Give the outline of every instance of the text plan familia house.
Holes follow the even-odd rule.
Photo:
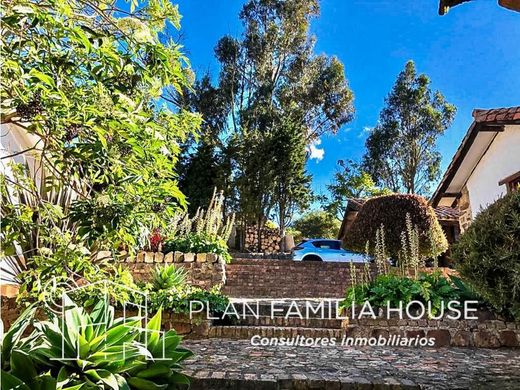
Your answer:
[[[483,110],[478,109],[473,111],[473,121],[454,156],[439,185],[432,197],[431,203],[434,208],[443,207],[453,207],[459,211],[461,230],[465,230],[471,221],[480,211],[510,191],[518,190],[520,183],[520,106],[515,107]]]

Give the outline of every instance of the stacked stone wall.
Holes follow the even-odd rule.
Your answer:
[[[140,252],[134,257],[128,257],[121,262],[131,271],[135,281],[146,281],[150,279],[154,268],[161,265],[174,263],[177,267],[182,267],[187,271],[188,281],[191,284],[205,289],[209,289],[215,286],[224,284],[226,280],[226,267],[225,262],[221,257],[211,253],[194,254],[190,253],[172,252],[165,254],[158,252]]]

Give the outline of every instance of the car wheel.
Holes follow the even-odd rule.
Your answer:
[[[304,261],[324,261],[318,256],[314,255],[310,255],[305,257],[301,260]]]

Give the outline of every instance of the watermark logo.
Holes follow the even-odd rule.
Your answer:
[[[144,340],[141,344],[135,340],[123,343],[123,352],[120,360],[126,360],[129,347],[135,343],[140,344],[139,352],[147,360],[159,361],[172,359],[165,356],[165,332],[161,330],[149,329],[148,293],[133,288],[107,280],[79,285],[74,281],[58,283],[54,280],[45,286],[44,297],[43,301],[47,309],[64,319],[61,323],[61,332],[62,336],[61,345],[61,356],[50,360],[73,361],[80,359],[80,335],[85,332],[87,326],[98,326],[109,327],[111,315],[110,311],[114,310],[110,303],[110,291],[117,287],[117,291],[128,292],[129,297],[139,297],[134,300],[125,300],[119,305],[123,316],[118,318],[118,323],[127,327],[128,331],[134,330],[144,335]],[[82,305],[77,305],[71,297],[93,290],[97,292],[96,297],[102,296],[104,313],[98,317],[103,320],[79,326],[75,329],[64,329],[67,325],[66,319],[72,309]],[[162,345],[162,356],[150,356],[145,347],[148,343],[149,338],[157,335]],[[66,356],[65,351],[66,338],[71,331],[75,332],[76,348],[76,356]],[[106,331],[99,347],[101,351],[109,348]],[[140,326],[135,326],[136,317],[140,319]],[[136,348],[131,348],[133,354]],[[104,358],[109,358],[107,353]]]

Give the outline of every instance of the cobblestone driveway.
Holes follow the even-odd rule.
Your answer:
[[[443,348],[437,349],[364,347],[276,347],[268,348],[254,347],[247,341],[211,339],[198,341],[185,340],[184,345],[195,353],[195,357],[189,360],[186,366],[186,373],[196,378],[193,388],[219,389],[370,389],[520,389],[520,350],[498,349]]]

